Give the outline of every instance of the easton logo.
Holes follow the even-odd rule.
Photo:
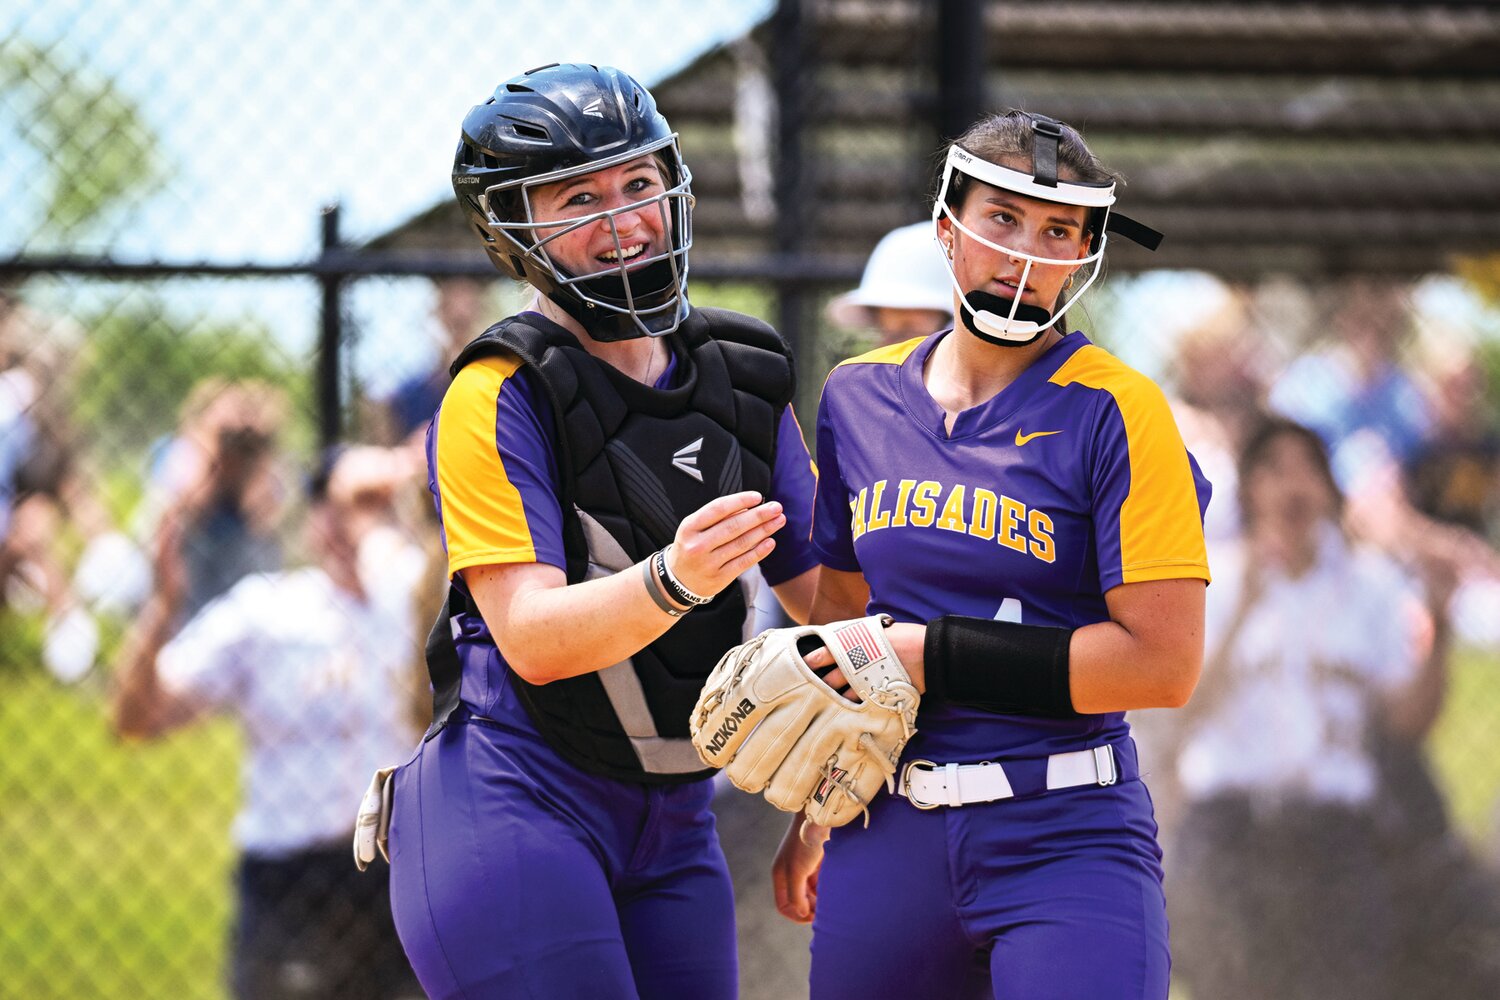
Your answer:
[[[730,736],[736,733],[744,721],[755,708],[755,704],[750,699],[745,698],[733,709],[708,743],[707,748],[710,754],[717,755],[724,747]]]
[[[597,98],[582,108],[582,114],[603,119],[605,115],[602,109],[602,99]]]
[[[673,466],[692,477],[699,482],[703,482],[703,476],[697,465],[698,453],[702,448],[704,437],[699,438],[674,452],[672,462]]]

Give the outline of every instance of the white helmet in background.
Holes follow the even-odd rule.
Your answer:
[[[937,242],[932,222],[923,222],[897,228],[883,236],[870,255],[857,288],[832,300],[828,307],[828,318],[837,325],[853,328],[876,326],[873,310],[880,308],[930,310],[952,315],[954,293],[944,254]]]

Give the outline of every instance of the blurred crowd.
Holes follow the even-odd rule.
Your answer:
[[[67,347],[78,339],[60,335],[18,300],[0,300],[0,610],[12,626],[24,618],[40,623],[38,661],[59,682],[103,693],[107,720],[130,743],[155,740],[212,715],[231,718],[243,732],[242,801],[231,833],[238,855],[228,983],[237,998],[396,998],[421,996],[394,934],[384,869],[360,874],[349,855],[354,813],[371,772],[409,756],[427,724],[431,699],[421,641],[443,596],[446,576],[425,470],[421,422],[407,411],[425,404],[409,386],[372,405],[375,443],[352,443],[301,456],[289,444],[293,415],[285,389],[255,379],[204,377],[181,401],[173,430],[141,448],[130,502],[110,511],[100,470],[113,456],[92,455],[68,419]]]
[[[1204,678],[1187,708],[1134,718],[1163,833],[1177,972],[1195,998],[1500,996],[1500,850],[1459,834],[1425,748],[1447,705],[1455,653],[1500,647],[1500,395],[1492,384],[1500,366],[1458,331],[1423,328],[1402,282],[1345,281],[1321,294],[1304,330],[1272,329],[1252,290],[1221,287],[1215,307],[1171,345],[1167,380],[1185,440],[1215,488],[1207,525],[1211,564]],[[135,501],[121,504],[99,488],[102,459],[76,438],[60,389],[81,333],[0,297],[0,609],[40,623],[39,660],[61,684],[100,681],[121,736],[150,740],[211,713],[235,717],[246,735],[232,978],[240,996],[416,996],[390,934],[380,875],[356,876],[347,854],[352,811],[372,770],[406,758],[425,726],[429,695],[420,642],[441,600],[446,577],[421,447],[426,424],[447,383],[446,360],[486,323],[486,285],[461,279],[439,284],[434,315],[440,338],[433,363],[361,412],[362,441],[310,457],[288,448],[289,402],[278,386],[207,377],[181,402],[176,429],[142,451]],[[927,334],[951,323],[948,278],[925,224],[893,232],[875,251],[860,287],[832,301],[827,321],[878,346]],[[736,878],[769,863],[770,849],[720,823]],[[372,964],[372,954],[394,955],[395,969]]]

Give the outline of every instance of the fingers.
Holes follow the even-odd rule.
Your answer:
[[[816,901],[816,872],[812,876],[799,879],[789,879],[779,870],[772,875],[776,890],[777,910],[784,917],[796,923],[803,924],[811,923],[815,913]]]
[[[703,531],[739,512],[756,506],[762,503],[763,497],[758,491],[744,491],[716,498],[683,519],[681,527],[696,531]]]
[[[803,823],[800,814],[792,822],[781,844],[772,867],[772,878],[777,911],[784,917],[796,923],[804,924],[812,922],[816,908],[818,879],[823,853],[822,838],[813,843],[802,837]]]
[[[775,547],[774,534],[786,525],[786,515],[778,501],[763,502],[760,493],[747,491],[715,499],[684,519],[679,526],[669,556],[669,566],[682,583],[699,594],[715,593],[768,555]]]
[[[855,693],[844,676],[841,670],[837,668],[823,675],[823,680],[836,692],[848,700],[858,703],[860,699],[857,693]]]
[[[848,700],[858,703],[861,699],[852,689],[849,683],[839,668],[828,670],[836,664],[833,655],[826,646],[817,648],[803,656],[804,662],[832,688]]]

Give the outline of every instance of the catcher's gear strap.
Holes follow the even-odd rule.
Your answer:
[[[522,313],[489,328],[459,353],[451,373],[486,355],[519,356],[553,416],[568,584],[631,568],[671,542],[681,519],[715,497],[748,489],[770,496],[779,425],[795,388],[791,352],[776,332],[761,321],[722,309],[695,309],[670,338],[680,368],[676,386],[664,389],[643,385],[588,354],[570,332],[535,312]],[[558,753],[581,768],[619,780],[658,784],[693,780],[707,776],[688,741],[687,721],[705,678],[723,652],[744,639],[748,610],[745,587],[733,584],[709,603],[678,619],[666,634],[627,660],[604,671],[535,686],[512,674],[511,682],[538,730]],[[432,657],[435,697],[445,717],[459,701],[456,678],[440,691],[438,671],[456,672],[456,658],[445,650]],[[690,471],[674,460],[675,453],[697,442]]]
[[[928,624],[924,645],[926,696],[929,700],[944,700],[999,713],[1063,718],[1078,717],[1070,699],[1069,672],[1070,629],[1028,625],[957,615],[945,615]]]

